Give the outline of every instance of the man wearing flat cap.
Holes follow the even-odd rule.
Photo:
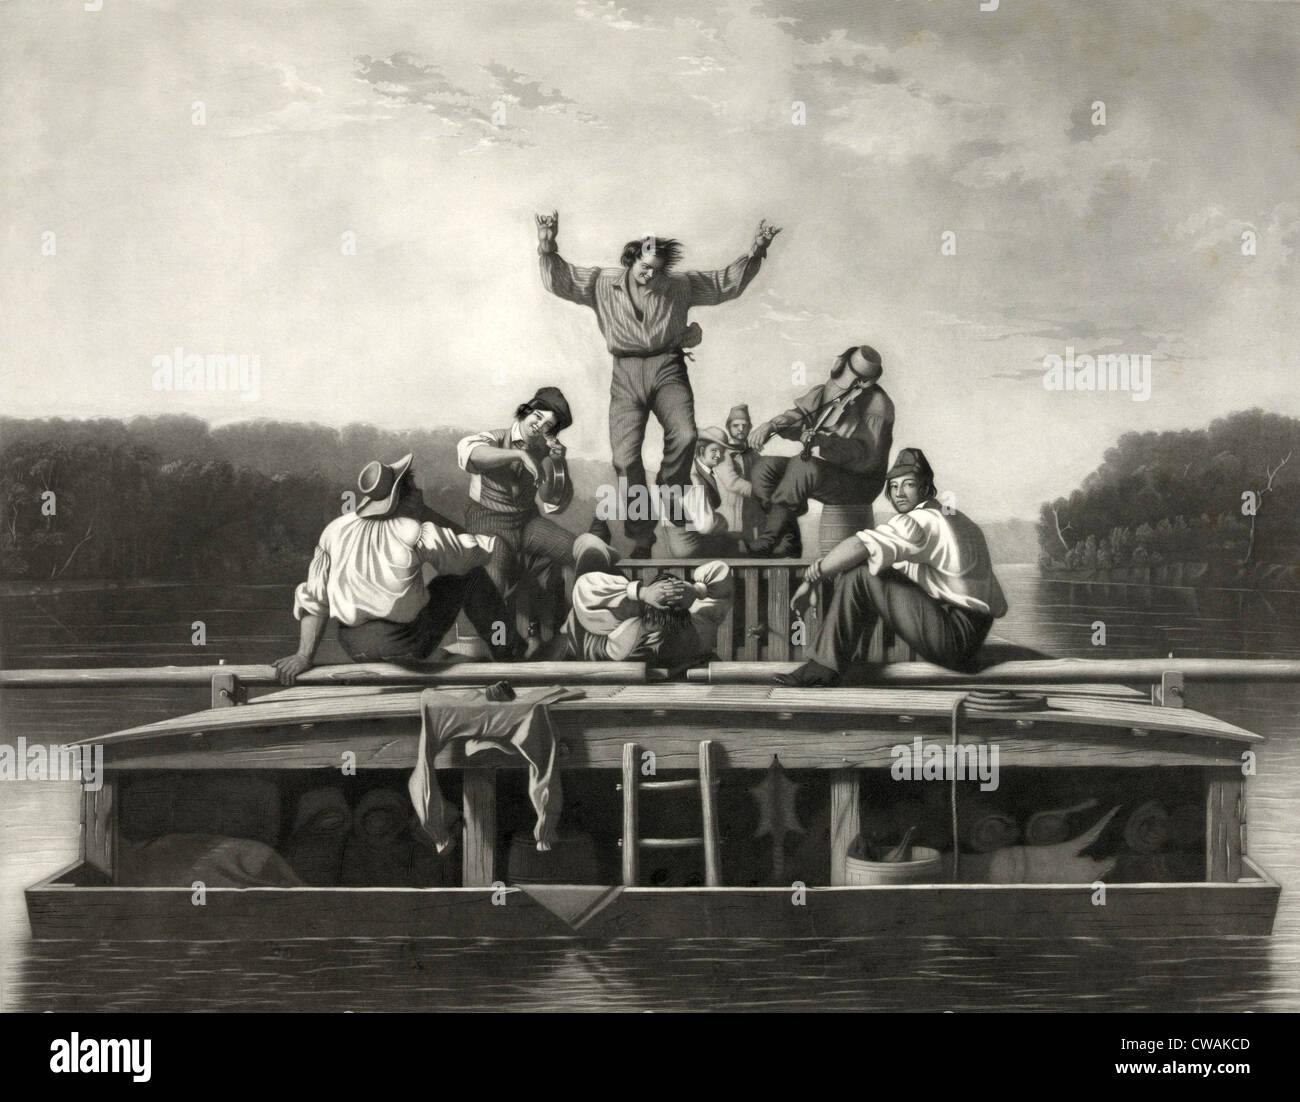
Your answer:
[[[690,476],[691,482],[682,498],[682,508],[686,521],[684,525],[673,524],[671,516],[661,517],[661,529],[669,556],[680,558],[735,556],[739,554],[739,533],[732,529],[723,511],[719,474],[736,448],[721,427],[708,427],[699,431]]]
[[[749,445],[759,451],[773,435],[802,442],[803,451],[796,457],[764,456],[756,461],[752,481],[757,498],[767,512],[763,533],[750,546],[751,555],[783,557],[794,553],[789,533],[797,517],[806,511],[809,499],[832,505],[869,504],[881,493],[892,440],[894,405],[878,382],[883,370],[881,358],[874,348],[864,345],[848,348],[835,359],[829,378],[800,397],[793,408],[759,425],[750,435]]]
[[[496,545],[487,564],[487,572],[500,590],[513,618],[521,585],[525,580],[530,584],[535,611],[543,612],[557,630],[565,612],[554,599],[563,566],[572,564],[573,534],[549,518],[566,510],[574,491],[568,473],[564,446],[557,437],[573,423],[569,405],[560,389],[545,385],[528,401],[518,406],[510,427],[471,434],[458,442],[458,466],[471,475],[466,525],[473,534],[496,537]],[[540,618],[536,618],[530,629],[530,649],[540,648]]]
[[[791,600],[791,608],[802,617],[814,601],[815,586],[823,579],[834,580],[833,592],[817,635],[808,652],[809,660],[791,673],[775,677],[780,684],[799,686],[837,685],[861,642],[869,637],[880,619],[923,659],[957,671],[970,668],[994,621],[1007,613],[1006,601],[992,568],[987,542],[980,528],[962,513],[937,501],[933,471],[920,448],[903,448],[886,475],[888,493],[897,514],[880,525],[855,534],[808,567],[805,578]]]
[[[504,600],[485,569],[497,542],[493,537],[471,535],[427,506],[416,481],[410,453],[390,465],[374,460],[361,470],[357,485],[361,495],[355,510],[334,519],[322,532],[306,579],[295,591],[294,616],[301,621],[299,650],[275,662],[279,682],[290,685],[311,665],[330,618],[339,622],[339,643],[355,662],[417,663],[428,659],[463,610],[497,662],[518,658],[524,644],[507,619]],[[431,566],[434,578],[426,585],[422,571]]]

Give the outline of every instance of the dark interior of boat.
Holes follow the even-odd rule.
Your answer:
[[[440,855],[421,831],[406,790],[406,770],[375,770],[342,777],[337,770],[255,771],[130,772],[122,778],[117,884],[128,886],[252,886],[453,887],[461,883],[461,849],[458,839]],[[977,780],[957,784],[960,880],[1000,882],[1011,869],[1032,869],[1037,882],[1078,883],[1104,875],[1109,882],[1195,882],[1205,879],[1205,781],[1196,768],[1004,769],[996,791],[981,791]],[[824,770],[790,770],[785,777],[795,785],[793,802],[775,811],[760,802],[762,771],[722,770],[717,799],[723,885],[829,884],[831,791]],[[499,774],[495,876],[506,883],[618,883],[621,795],[614,770],[575,772],[564,776],[564,809],[559,841],[550,852],[538,852],[533,842],[534,815],[522,770],[502,770]],[[952,844],[951,783],[895,781],[887,770],[865,770],[861,776],[859,856],[899,860],[898,848],[928,847],[946,856],[942,880],[949,879]],[[702,833],[699,795],[687,788],[642,807],[642,836],[683,837]],[[698,848],[644,850],[638,882],[647,887],[699,886],[706,881]],[[440,775],[444,796],[456,807],[461,803],[460,772],[449,768]],[[658,780],[688,779],[694,774],[664,771]]]

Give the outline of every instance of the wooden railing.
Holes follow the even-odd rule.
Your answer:
[[[736,589],[732,612],[719,628],[715,651],[723,661],[800,661],[820,625],[820,620],[809,616],[800,629],[789,604],[809,561],[796,559],[723,559],[732,571]],[[630,578],[646,582],[663,571],[683,578],[707,559],[650,559],[620,561],[619,570]],[[911,661],[911,648],[878,625],[867,647],[866,658],[870,663]],[[830,584],[823,583],[819,605],[824,608],[830,591]]]

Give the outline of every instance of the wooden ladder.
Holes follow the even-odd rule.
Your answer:
[[[623,829],[619,844],[622,849],[622,878],[624,886],[637,886],[639,871],[639,853],[642,848],[676,849],[702,847],[704,852],[706,885],[713,887],[721,885],[716,803],[717,777],[712,739],[699,742],[699,779],[659,781],[640,781],[639,770],[640,749],[636,743],[624,743],[622,758],[622,783],[618,786],[623,795]],[[640,838],[638,832],[640,791],[683,791],[698,787],[702,809],[702,837],[660,838]]]

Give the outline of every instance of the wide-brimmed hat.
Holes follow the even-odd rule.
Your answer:
[[[401,480],[410,467],[413,455],[409,453],[393,463],[386,464],[376,460],[370,462],[362,470],[358,478],[358,488],[361,492],[362,497],[355,511],[358,516],[366,518],[379,518],[389,515],[396,507]]]
[[[752,423],[752,418],[747,404],[738,404],[731,408],[726,417],[725,424],[729,425],[734,420],[743,419]]]
[[[545,386],[538,389],[533,399],[526,404],[535,410],[544,410],[553,413],[556,418],[556,424],[552,434],[558,434],[573,424],[569,403],[558,387]]]
[[[883,374],[883,363],[880,355],[872,346],[851,346],[838,356],[831,372],[831,377],[837,379],[847,370],[855,378],[870,383],[876,382]],[[859,353],[865,363],[865,368],[860,368],[853,360],[854,353]]]
[[[885,476],[886,483],[890,480],[907,475],[914,475],[933,485],[934,479],[934,471],[920,448],[903,448],[898,452],[893,465]]]
[[[721,427],[711,426],[698,431],[697,438],[697,447],[702,444],[713,443],[717,444],[729,451],[741,451],[741,446],[732,442],[725,431]]]

